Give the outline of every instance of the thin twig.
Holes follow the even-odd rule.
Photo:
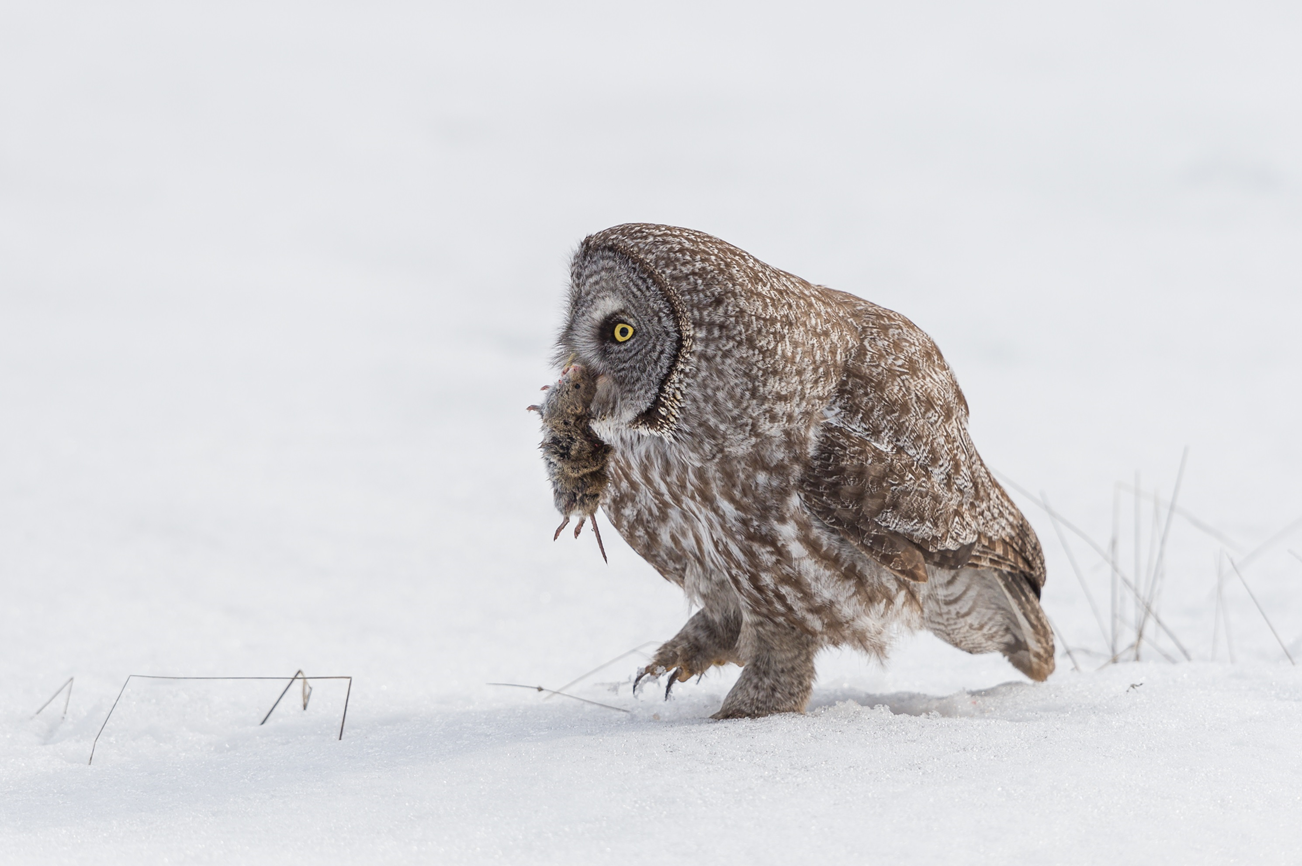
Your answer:
[[[1161,526],[1161,508],[1154,499],[1151,515],[1151,520],[1149,532],[1148,561],[1145,572],[1145,579],[1147,587],[1146,599],[1150,599],[1150,607],[1154,588],[1158,550],[1159,533]]]
[[[1110,565],[1110,636],[1109,649],[1114,659],[1117,654],[1117,649],[1119,610],[1119,590],[1115,565]],[[1112,563],[1116,560],[1118,551],[1119,535],[1120,488],[1114,485],[1112,520],[1112,531],[1108,549]]]
[[[310,696],[312,690],[302,669],[299,669],[290,679],[285,688],[273,704],[259,724],[264,726],[280,702],[296,680],[302,678],[303,687],[302,702],[304,712],[307,709]]]
[[[1211,537],[1227,548],[1239,550],[1243,550],[1243,545],[1217,529],[1207,522],[1200,519],[1182,507],[1175,507],[1174,512],[1195,528]],[[1171,504],[1162,499],[1156,492],[1149,492],[1140,490],[1127,482],[1117,482],[1120,488],[1157,501],[1163,506],[1167,506]]]
[[[1152,520],[1149,534],[1147,576],[1143,579],[1137,574],[1136,583],[1143,588],[1146,582],[1145,603],[1146,611],[1152,611],[1154,603],[1154,593],[1156,585],[1156,573],[1155,569],[1157,553],[1157,543],[1160,524],[1160,508],[1154,500],[1152,511]],[[1142,650],[1144,633],[1147,624],[1148,616],[1147,612],[1139,620],[1136,650],[1136,660],[1139,660],[1139,654]]]
[[[127,679],[124,683],[110,710],[96,735],[92,745],[92,749],[88,761],[88,765],[92,764],[94,754],[98,740],[124,692],[127,686],[133,677],[133,675],[129,675]]]
[[[1190,449],[1186,446],[1182,455],[1167,514],[1167,519],[1162,534],[1158,550],[1157,563],[1155,569],[1154,580],[1160,580],[1164,576],[1165,554],[1167,543],[1175,512],[1176,504],[1180,491]],[[1154,602],[1156,599],[1156,593],[1154,593]]]
[[[1089,590],[1082,572],[1066,539],[1055,515],[1050,512],[1050,517],[1056,533],[1085,596],[1100,629],[1105,645],[1109,642],[1109,637],[1100,612]],[[1044,502],[1048,504],[1047,495],[1042,491],[1041,496]]]
[[[130,674],[125,681],[94,739],[88,763],[92,763],[97,743],[131,679],[145,679],[179,681],[282,681],[284,676],[273,677],[265,676],[171,676]],[[338,739],[341,740],[351,691],[352,677],[339,675],[321,676],[312,678],[319,680],[347,680],[348,684]]]
[[[1161,647],[1156,641],[1155,637],[1150,637],[1146,640],[1148,641],[1148,646],[1155,650],[1164,659],[1169,663],[1173,664],[1177,664],[1177,659],[1166,652]]]
[[[1134,596],[1138,605],[1145,605],[1144,601],[1138,590],[1126,575],[1115,564],[1105,551],[1086,534],[1059,513],[1052,512],[1063,525],[1087,543],[1100,557],[1106,563],[1112,564],[1117,570],[1117,574],[1125,586]],[[1002,474],[994,473],[1005,483],[1030,500],[1047,513],[1053,511],[1033,495]],[[1155,611],[1148,611],[1155,622],[1173,641],[1187,660],[1191,661],[1192,657]]]
[[[341,741],[344,729],[351,694],[352,678],[350,675],[347,679],[347,685],[344,705],[341,715],[341,722],[337,741]]]
[[[1227,652],[1231,664],[1236,664],[1233,648],[1228,608],[1222,600],[1221,607],[1221,613],[1225,636]],[[1224,556],[1224,550],[1220,552]],[[1223,574],[1223,564],[1221,570]]]
[[[1291,655],[1287,647],[1269,619],[1266,613],[1249,587],[1233,557],[1226,556],[1238,577],[1272,632],[1284,653],[1292,665],[1296,666],[1296,662]]]
[[[1174,510],[1176,506],[1187,461],[1189,449],[1186,445],[1182,455],[1167,514],[1150,580],[1150,587],[1148,603],[1150,608],[1156,607],[1159,588],[1163,573],[1166,546],[1174,516]],[[1157,516],[1159,506],[1157,497],[1154,496],[1154,515]],[[1141,622],[1140,631],[1142,631],[1145,623]]]
[[[1276,543],[1289,535],[1296,529],[1302,526],[1302,516],[1286,526],[1268,539],[1244,557],[1240,564],[1241,567],[1246,569],[1249,563],[1258,556],[1265,552]]]
[[[1221,623],[1221,609],[1223,597],[1223,551],[1219,551],[1216,558],[1217,578],[1215,596],[1213,640],[1211,651],[1211,659],[1214,663],[1216,659]]]
[[[1112,655],[1098,670],[1102,670],[1118,661],[1120,657],[1131,651],[1134,647],[1133,642]]]
[[[1135,475],[1134,496],[1134,540],[1133,544],[1134,552],[1134,571],[1136,585],[1141,581],[1142,555],[1142,530],[1141,505],[1142,487],[1140,470],[1136,470]],[[1142,614],[1138,605],[1142,600],[1137,589],[1135,599],[1137,603],[1133,612],[1133,622],[1135,626],[1137,635],[1134,646],[1134,658],[1137,662],[1141,655],[1142,641],[1139,637],[1142,630]]]
[[[521,684],[509,683],[499,683],[491,682],[486,684],[490,686],[523,688],[536,691],[541,693],[544,692],[561,696],[585,703],[629,714],[631,714],[630,710],[594,701],[554,690],[547,689],[541,686],[533,686]]]
[[[59,688],[32,716],[33,719],[38,715],[62,692],[67,688],[67,693],[63,710],[61,716],[61,720],[65,718],[67,713],[73,686],[74,677],[69,677]]]
[[[646,641],[630,650],[623,653],[613,658],[560,687],[555,693],[563,692],[587,678],[600,671],[606,667],[626,657],[640,652],[647,646],[656,644],[658,641]],[[550,694],[542,700],[549,700],[552,695]]]
[[[1094,657],[1102,659],[1106,659],[1110,657],[1107,651],[1098,651],[1086,646],[1076,646],[1074,651],[1084,657]]]

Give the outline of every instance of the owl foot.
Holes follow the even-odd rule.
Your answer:
[[[674,684],[686,681],[694,676],[700,679],[711,667],[740,662],[736,646],[740,628],[740,617],[727,615],[717,618],[703,610],[697,612],[684,626],[677,635],[658,649],[650,663],[639,670],[634,682],[634,694],[641,680],[647,677],[655,679],[666,673],[670,674],[665,694],[667,700]]]
[[[643,679],[649,677],[656,681],[666,671],[662,668],[656,670],[649,666],[638,670],[633,685],[633,694],[637,696],[639,686]],[[688,678],[681,670],[676,668],[670,672],[669,679],[664,692],[664,700],[668,701],[674,684]]]
[[[653,680],[658,680],[659,676],[665,672],[665,668],[654,667],[649,665],[638,670],[632,685],[632,694],[637,697],[639,688],[643,680],[648,677]]]

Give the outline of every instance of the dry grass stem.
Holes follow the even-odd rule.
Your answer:
[[[300,668],[294,675],[268,711],[259,724],[264,726],[276,708],[292,686],[295,681],[301,678],[302,684],[302,709],[306,712],[312,690],[304,673]]]
[[[597,673],[610,665],[631,655],[642,653],[645,647],[656,645],[658,641],[647,641],[605,662],[562,686],[542,700],[549,700],[552,695],[562,693],[580,682]]]
[[[284,677],[252,676],[172,676],[131,674],[126,679],[94,739],[88,763],[92,763],[98,741],[131,680],[136,679],[143,679],[177,681],[281,681]],[[334,675],[313,677],[318,680],[346,680],[348,684],[341,716],[341,721],[337,741],[342,739],[351,692],[352,676]],[[289,684],[277,700],[277,704],[295,680],[303,675],[300,669],[290,680]],[[306,687],[306,678],[304,678],[304,710],[310,689]],[[259,724],[264,724],[271,711]]]
[[[66,690],[65,702],[60,719],[66,718],[75,677],[69,677],[59,688],[31,717],[34,718],[53,702],[58,695]]]
[[[1187,461],[1189,449],[1187,445],[1183,452],[1160,540],[1155,552],[1150,544],[1150,560],[1149,589],[1146,607],[1150,610],[1155,609],[1162,579],[1164,575],[1165,553],[1170,531]],[[1153,503],[1154,531],[1150,537],[1156,537],[1156,529],[1159,521],[1160,499],[1154,494]],[[1140,622],[1139,628],[1140,638],[1136,645],[1142,645],[1142,636],[1146,625],[1147,615]]]
[[[1112,530],[1109,544],[1110,568],[1110,636],[1109,647],[1112,657],[1116,658],[1117,652],[1120,595],[1115,564],[1118,555],[1119,533],[1120,497],[1120,486],[1114,484],[1112,514]]]
[[[1098,624],[1104,643],[1108,644],[1110,640],[1109,634],[1100,611],[1088,587],[1083,574],[1063,533],[1060,525],[1055,515],[1050,511],[1050,517],[1056,533]],[[1047,495],[1042,491],[1041,496],[1043,501],[1048,505]]]
[[[1134,525],[1133,547],[1134,557],[1134,572],[1136,584],[1140,580],[1142,555],[1142,525],[1141,521],[1142,507],[1142,492],[1141,473],[1136,469],[1134,488],[1134,503],[1133,507]],[[1141,622],[1142,614],[1139,606],[1140,598],[1136,589],[1135,604],[1133,611],[1133,622],[1137,624]],[[1135,643],[1134,653],[1137,660],[1141,651],[1142,642],[1137,639]]]
[[[1108,666],[1116,663],[1128,653],[1132,652],[1135,646],[1133,642],[1112,655],[1105,664],[1096,670],[1101,670]]]
[[[1286,645],[1274,627],[1266,613],[1247,583],[1239,567],[1232,557],[1227,556],[1230,564],[1250,597],[1261,614],[1271,632],[1275,637],[1288,660],[1296,667],[1296,662],[1291,655]]]
[[[556,695],[589,704],[624,713],[631,714],[630,710],[594,701],[555,690],[547,689],[543,687],[512,683],[499,683],[493,682],[486,684],[490,686],[522,688],[552,695]]]
[[[1096,542],[1062,515],[1049,507],[1032,494],[1000,473],[995,473],[1003,482],[1027,498],[1047,513],[1051,513],[1064,526],[1088,544],[1105,563],[1111,563],[1116,570],[1118,577],[1126,588],[1135,598],[1137,615],[1141,613],[1141,607],[1147,609],[1147,604],[1136,586]],[[1148,614],[1163,632],[1173,641],[1187,661],[1192,661],[1192,657],[1176,635],[1167,627],[1165,623],[1155,611],[1147,610]]]
[[[1217,578],[1215,592],[1215,603],[1213,619],[1213,638],[1211,650],[1211,660],[1215,661],[1217,653],[1221,623],[1221,611],[1223,600],[1223,550],[1216,555],[1216,564]]]
[[[1222,598],[1220,607],[1227,652],[1231,664],[1236,663],[1233,647],[1228,609],[1225,605]],[[1222,562],[1218,576],[1221,580],[1221,591],[1223,596],[1223,562]],[[1221,556],[1224,557],[1224,551],[1221,551]]]
[[[1242,550],[1244,546],[1216,528],[1209,523],[1200,519],[1182,507],[1173,507],[1174,513],[1196,529],[1217,541],[1223,546],[1231,550]],[[1140,491],[1136,486],[1126,482],[1118,482],[1117,486],[1122,490],[1135,493],[1142,497],[1152,499],[1163,507],[1172,507],[1172,504],[1163,499],[1155,492]]]
[[[1239,567],[1246,569],[1252,561],[1299,528],[1302,528],[1302,516],[1287,525],[1248,554],[1239,562]]]

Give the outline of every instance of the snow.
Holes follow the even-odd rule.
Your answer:
[[[1220,566],[1233,663],[1216,612],[1218,554],[1231,553],[1286,648],[1302,660],[1302,528],[1249,555],[1298,518],[1302,291],[1302,12],[1285,4],[756,5],[324,4],[9,4],[0,10],[0,741],[0,863],[276,862],[623,863],[703,862],[1296,862],[1302,845],[1302,680],[1229,565]],[[569,690],[628,713],[487,682],[557,687],[634,647],[672,635],[689,613],[680,595],[607,531],[608,567],[589,538],[558,541],[531,414],[560,315],[568,254],[589,231],[632,219],[706,229],[783,268],[900,310],[933,334],[972,404],[972,434],[986,461],[1107,545],[1117,481],[1170,495],[1187,445],[1178,504],[1234,542],[1222,544],[1179,516],[1172,522],[1158,611],[1195,660],[1160,633],[1142,661],[1105,666],[1108,647],[1048,515],[1019,493],[1050,558],[1044,606],[1075,653],[1046,684],[1029,684],[999,657],[968,657],[927,636],[904,637],[887,668],[850,653],[827,653],[809,714],[731,723],[709,721],[737,671],[631,696],[632,654]],[[354,676],[344,737],[336,740],[345,684],[317,679],[307,712],[292,692],[260,728],[284,682],[131,682],[87,766],[91,743],[128,674],[288,676]],[[1110,622],[1109,574],[1082,540],[1066,535],[1087,585]],[[1120,563],[1150,562],[1151,544],[1134,551],[1131,492],[1119,494]],[[68,715],[32,712],[69,676],[76,677]]]

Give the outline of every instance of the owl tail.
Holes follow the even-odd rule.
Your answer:
[[[969,653],[1001,652],[1020,671],[1033,680],[1044,681],[1055,669],[1053,635],[1047,619],[1029,584],[1022,576],[990,568],[962,568],[956,570],[932,569],[928,583],[919,587],[925,626],[944,641]]]

